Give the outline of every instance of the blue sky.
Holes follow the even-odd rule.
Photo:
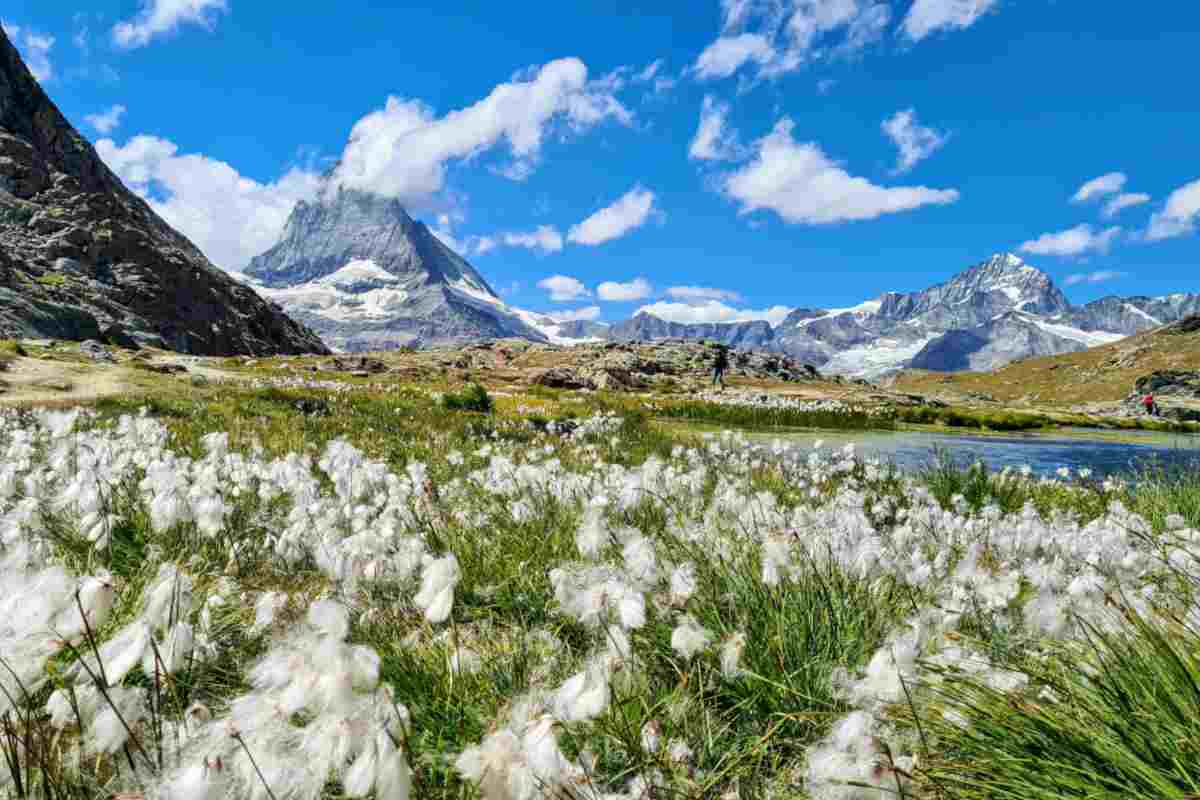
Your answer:
[[[649,304],[677,319],[778,318],[780,308],[850,306],[881,291],[922,289],[997,251],[1013,250],[1060,281],[1075,303],[1105,295],[1200,291],[1200,105],[1192,88],[1200,36],[1200,4],[1176,2],[1126,3],[1070,0],[696,0],[691,3],[605,1],[417,4],[340,0],[338,5],[240,0],[5,0],[2,22],[59,105],[122,177],[221,266],[235,271],[272,243],[295,200],[313,192],[317,176],[338,162],[341,182],[398,197],[471,260],[508,301],[527,308],[615,320]]]

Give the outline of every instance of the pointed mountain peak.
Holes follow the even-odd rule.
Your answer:
[[[498,296],[482,276],[466,261],[437,238],[424,223],[414,220],[397,199],[327,183],[311,201],[298,203],[288,220],[279,242],[269,250],[251,260],[245,273],[272,288],[293,287],[324,279],[352,263],[365,262],[393,276],[408,292],[423,287],[444,286],[475,294],[480,299],[495,300]]]

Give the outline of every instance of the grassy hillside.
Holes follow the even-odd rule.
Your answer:
[[[1006,403],[1025,403],[1041,405],[1074,405],[1120,401],[1132,391],[1137,378],[1158,370],[1200,370],[1200,326],[1175,325],[1136,335],[1115,343],[1076,353],[1017,361],[991,373],[944,373],[910,370],[897,377],[893,387],[902,391],[928,395],[985,395]]]

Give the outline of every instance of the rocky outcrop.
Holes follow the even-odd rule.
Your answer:
[[[0,31],[0,337],[46,337],[77,340],[107,338],[208,355],[328,352],[314,333],[288,318],[281,310],[212,265],[196,247],[171,228],[105,166],[91,145],[72,127],[34,79],[7,37]]]
[[[1138,378],[1135,384],[1135,391],[1138,396],[1149,394],[1200,399],[1200,371],[1160,370]]]

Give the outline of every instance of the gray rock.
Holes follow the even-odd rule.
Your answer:
[[[1135,391],[1138,396],[1150,394],[1200,398],[1200,371],[1160,370],[1138,378],[1135,383]]]
[[[94,339],[116,322],[141,342],[204,355],[329,352],[313,332],[290,320],[282,311],[212,265],[197,248],[159,218],[143,200],[128,190],[101,160],[93,147],[71,126],[35,80],[4,32],[0,32],[0,336],[14,338]]]

